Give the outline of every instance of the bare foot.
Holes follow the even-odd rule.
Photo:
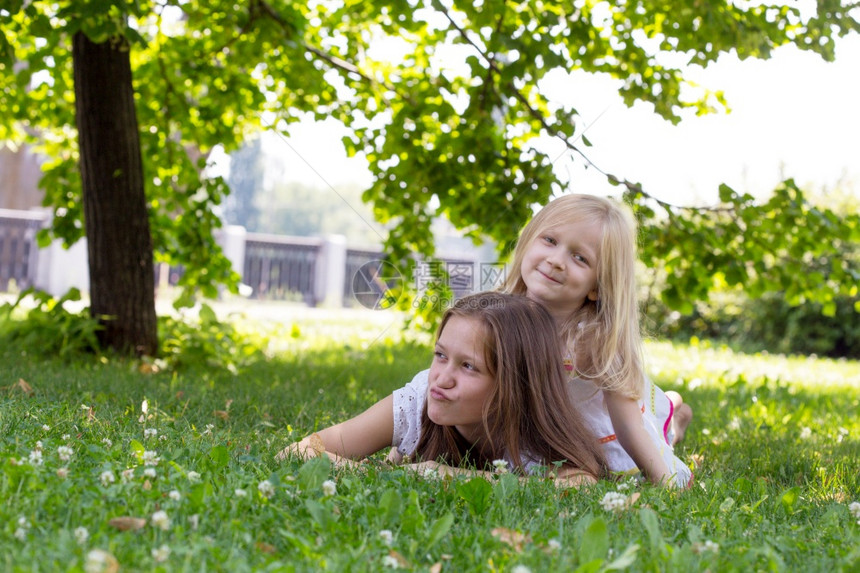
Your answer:
[[[674,434],[673,446],[683,440],[687,428],[692,420],[693,412],[691,407],[683,402],[681,395],[673,391],[667,391],[666,396],[672,401],[674,408],[674,413],[672,419],[672,426]]]

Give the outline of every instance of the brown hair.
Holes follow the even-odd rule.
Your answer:
[[[425,402],[417,454],[424,460],[440,460],[455,466],[467,461],[482,469],[496,459],[507,458],[521,471],[523,457],[547,466],[555,462],[583,470],[597,477],[605,473],[605,459],[595,437],[584,425],[569,398],[566,377],[561,358],[561,350],[553,318],[541,305],[524,297],[494,292],[486,292],[465,297],[457,301],[444,315],[436,337],[442,333],[448,320],[455,316],[474,319],[480,323],[484,331],[484,361],[495,384],[485,401],[482,416],[486,439],[478,444],[469,444],[454,427],[437,425],[429,419]]]
[[[573,311],[565,323],[556,326],[556,330],[572,348],[576,371],[582,376],[593,380],[603,389],[615,391],[636,399],[641,398],[644,376],[635,271],[636,259],[636,223],[631,211],[626,205],[606,198],[582,194],[572,194],[557,198],[540,210],[524,228],[518,241],[509,273],[501,290],[509,293],[525,295],[527,290],[521,274],[521,267],[526,252],[533,242],[549,229],[582,222],[599,225],[603,232],[596,263],[598,301],[585,300],[582,307]]]

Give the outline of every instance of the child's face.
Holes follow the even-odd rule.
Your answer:
[[[495,382],[489,374],[484,359],[484,327],[475,319],[453,316],[447,321],[436,343],[433,361],[430,368],[427,407],[428,416],[434,423],[445,426],[455,426],[464,438],[474,444],[483,434],[482,413],[484,402],[489,396]]]
[[[526,296],[541,303],[557,318],[565,318],[584,304],[586,299],[597,300],[597,265],[601,240],[601,230],[597,223],[578,222],[547,229],[539,233],[526,248],[520,271],[527,290]]]

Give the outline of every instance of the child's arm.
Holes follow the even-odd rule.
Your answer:
[[[671,485],[673,481],[667,465],[660,455],[656,446],[644,427],[640,407],[636,400],[614,392],[605,390],[604,394],[610,418],[618,441],[648,480],[655,484],[662,484]]]
[[[337,464],[349,464],[349,460],[359,459],[372,454],[392,444],[393,432],[393,396],[389,395],[355,417],[331,427],[321,430],[317,433],[287,447],[275,457],[282,461],[292,454],[306,459],[315,457],[321,453],[312,441],[316,435],[321,441],[325,452]]]

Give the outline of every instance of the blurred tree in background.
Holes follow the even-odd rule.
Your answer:
[[[775,48],[789,43],[832,60],[835,38],[860,30],[856,8],[833,0],[817,0],[814,12],[802,13],[793,2],[758,4],[718,1],[651,2],[529,1],[440,2],[250,0],[241,3],[221,0],[9,0],[0,9],[0,141],[35,143],[49,158],[42,183],[55,216],[51,235],[72,243],[87,234],[91,259],[115,262],[91,271],[92,312],[109,327],[102,339],[109,346],[148,354],[153,348],[151,263],[146,240],[130,245],[123,233],[149,234],[158,260],[185,266],[179,304],[191,304],[197,292],[213,297],[220,282],[236,287],[237,278],[211,236],[221,224],[217,208],[230,191],[223,180],[207,172],[207,156],[217,144],[232,153],[251,134],[265,128],[289,134],[290,125],[306,114],[340,120],[351,132],[343,139],[349,153],[364,152],[375,180],[363,196],[390,231],[386,246],[394,262],[409,265],[414,253],[432,254],[431,218],[441,215],[477,238],[486,235],[508,248],[534,208],[562,190],[549,157],[532,145],[538,135],[550,135],[585,158],[588,144],[574,108],[550,105],[537,86],[548,73],[582,70],[625,80],[621,93],[627,103],[650,102],[658,115],[676,123],[685,109],[706,113],[726,108],[721,93],[700,90],[683,79],[684,64],[706,65],[728,50],[743,58],[767,58]],[[792,181],[785,182],[764,205],[725,186],[716,209],[689,209],[662,203],[619,174],[605,174],[634,206],[643,228],[643,261],[665,271],[664,303],[687,314],[721,284],[741,287],[753,297],[781,291],[790,305],[805,300],[819,302],[825,314],[836,313],[835,296],[848,295],[860,277],[854,264],[835,255],[860,236],[857,213],[844,216],[812,207]],[[128,94],[133,90],[136,114],[98,114],[98,105],[76,109],[85,94]],[[106,71],[105,61],[132,72],[125,75]],[[146,212],[120,208],[143,203]],[[830,262],[809,273],[808,263]],[[134,260],[134,273],[122,266]]]

